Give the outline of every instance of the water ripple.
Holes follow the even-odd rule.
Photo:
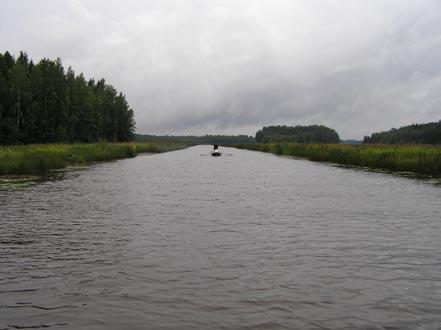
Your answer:
[[[377,173],[365,172],[242,150],[230,150],[235,156],[216,159],[199,156],[206,147],[196,147],[165,154],[146,156],[93,166],[73,173],[66,172],[58,178],[14,190],[0,190],[0,329],[62,328],[67,329],[269,329],[438,329],[441,322],[441,256],[439,209],[441,188],[429,182]]]

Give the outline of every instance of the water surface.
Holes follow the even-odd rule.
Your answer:
[[[0,191],[0,329],[51,327],[53,329],[441,329],[441,188],[430,182],[385,174],[354,170],[245,150],[223,149],[235,155],[227,157],[201,157],[210,147],[199,146],[184,150],[95,165],[85,170],[65,173],[61,180],[52,180],[14,191]]]

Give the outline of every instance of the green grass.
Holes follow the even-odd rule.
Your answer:
[[[420,175],[429,176],[441,176],[441,146],[417,145],[351,145],[329,144],[288,144],[254,144],[236,145],[237,148],[268,152],[280,155],[287,155],[301,157],[309,159],[313,161],[324,161],[353,166],[366,167],[374,169],[382,169],[399,172],[412,172]]]
[[[19,175],[42,174],[50,170],[63,168],[69,165],[84,164],[96,162],[108,161],[118,159],[134,157],[139,153],[156,153],[169,151],[183,148],[187,146],[182,144],[150,143],[143,144],[133,143],[110,143],[103,142],[92,144],[61,144],[39,145],[15,146],[0,146],[0,175]]]

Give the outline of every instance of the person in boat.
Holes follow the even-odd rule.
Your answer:
[[[216,144],[214,144],[213,147],[213,151],[211,153],[212,156],[220,156],[221,154],[218,149],[218,145]]]

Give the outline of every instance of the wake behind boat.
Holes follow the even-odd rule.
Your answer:
[[[208,154],[203,154],[200,156],[209,156],[218,157],[223,155],[226,156],[232,156],[232,154],[226,153],[221,153],[217,144],[213,145],[213,150],[207,153]]]

